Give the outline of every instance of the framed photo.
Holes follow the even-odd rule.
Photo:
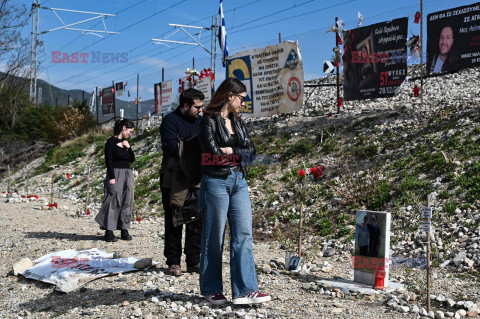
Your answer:
[[[295,271],[299,269],[301,263],[302,257],[292,256],[294,257],[291,257],[287,267],[288,272],[289,271]]]

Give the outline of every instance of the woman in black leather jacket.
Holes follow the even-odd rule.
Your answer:
[[[231,236],[230,243],[230,266],[233,304],[248,304],[265,302],[271,300],[270,296],[259,292],[258,287],[252,247],[253,240],[252,231],[252,211],[248,188],[245,178],[245,164],[251,161],[255,153],[255,148],[249,136],[244,123],[239,116],[240,110],[246,99],[246,86],[235,78],[227,78],[219,87],[215,93],[209,105],[204,111],[204,116],[200,125],[199,137],[202,150],[202,177],[199,198],[199,203],[203,213],[202,243],[201,248],[200,277],[200,290],[207,300],[216,305],[225,304],[227,300],[223,293],[222,270],[222,259],[225,225],[228,218]]]

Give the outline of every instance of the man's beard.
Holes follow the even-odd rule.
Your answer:
[[[190,110],[186,112],[185,113],[184,115],[185,117],[188,121],[195,121],[198,117],[194,115],[193,116],[190,112]]]

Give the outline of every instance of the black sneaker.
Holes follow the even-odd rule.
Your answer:
[[[129,234],[127,229],[122,229],[121,232],[121,238],[122,240],[126,240],[128,241],[132,240],[132,236],[130,235]]]
[[[104,238],[106,242],[114,242],[118,241],[118,238],[114,235],[113,231],[107,230],[106,230]]]

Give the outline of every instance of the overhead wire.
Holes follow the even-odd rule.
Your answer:
[[[101,67],[103,66],[101,65],[97,66],[95,66],[95,67],[88,70],[82,72],[66,79],[64,79],[55,83],[58,84],[64,82],[88,72],[92,71]],[[259,2],[265,0],[259,0],[255,1],[252,1],[232,9],[225,11],[228,12],[243,8],[253,4],[257,4]],[[189,23],[190,24],[196,23],[202,21],[211,17],[212,16],[207,16],[209,17],[202,18]],[[137,49],[149,43],[151,43],[151,40],[149,40],[140,45],[135,47]],[[133,63],[137,63],[145,60],[149,58],[150,57],[147,57],[143,59]],[[143,54],[148,53],[155,50],[154,48],[153,50],[149,50],[149,51],[136,56],[137,57]],[[161,35],[160,36],[160,37],[171,31],[172,30],[170,30]],[[126,28],[123,29],[119,31],[120,32],[126,29]],[[129,51],[130,52],[134,51],[133,50],[133,49]],[[83,51],[85,48],[81,50],[78,51]],[[100,42],[100,40],[96,42],[96,43]],[[87,46],[86,48],[90,47],[91,46]],[[132,63],[128,64],[131,65]]]

